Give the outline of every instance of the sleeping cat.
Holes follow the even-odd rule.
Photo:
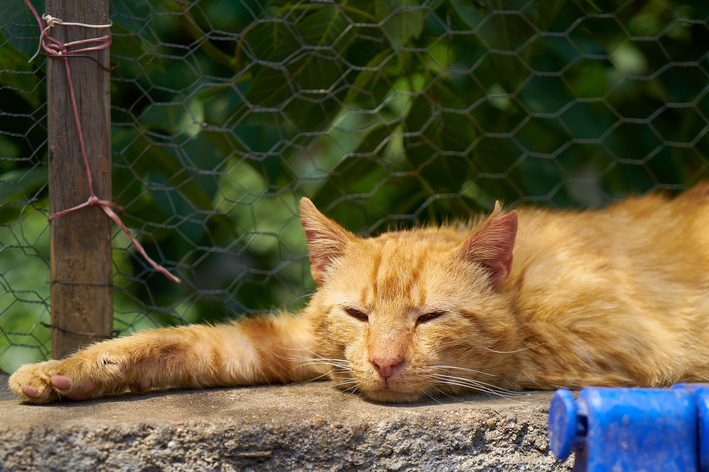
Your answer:
[[[65,359],[22,366],[10,378],[10,387],[25,400],[39,404],[63,399],[78,400],[153,389],[249,385],[330,377],[339,388],[382,402],[411,402],[430,396],[479,391],[494,393],[525,389],[581,388],[587,386],[665,386],[679,381],[709,381],[709,185],[701,185],[672,200],[656,194],[627,200],[599,211],[578,212],[531,209],[503,212],[498,203],[490,217],[474,226],[458,225],[389,232],[374,238],[358,238],[321,214],[308,199],[301,200],[301,219],[310,252],[311,270],[318,287],[304,313],[250,318],[219,326],[199,325],[146,331],[127,337],[94,344]]]

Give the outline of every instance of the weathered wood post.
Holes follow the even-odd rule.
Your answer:
[[[51,261],[50,278],[51,286],[52,358],[60,358],[72,352],[80,345],[111,337],[113,315],[112,276],[111,221],[99,206],[94,206],[76,211],[51,221]],[[48,129],[50,213],[54,213],[86,202],[89,196],[89,186],[82,157],[63,60],[58,58],[47,58],[48,100]],[[73,84],[95,193],[99,199],[111,200],[111,169],[109,73],[92,60],[82,57],[69,58]],[[65,21],[92,24],[109,24],[109,0],[46,0],[46,13]],[[107,29],[92,29],[57,25],[48,34],[62,42],[81,40],[107,34]],[[85,52],[107,68],[109,64],[109,50]]]

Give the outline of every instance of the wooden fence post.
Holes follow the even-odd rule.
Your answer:
[[[99,206],[93,206],[66,215],[52,221],[50,233],[51,245],[50,266],[52,334],[52,358],[61,358],[75,351],[79,346],[110,337],[113,319],[111,221]],[[86,202],[89,196],[89,187],[82,157],[63,60],[56,58],[47,58],[48,99],[48,129],[50,213],[54,213]],[[111,166],[109,73],[92,60],[81,56],[68,59],[96,196],[100,199],[111,200]],[[46,13],[65,21],[92,24],[109,24],[109,0],[46,0]],[[48,34],[64,43],[108,34],[107,29],[94,29],[57,25]],[[109,67],[109,50],[85,52],[105,66]]]

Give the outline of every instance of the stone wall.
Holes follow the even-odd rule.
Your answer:
[[[271,386],[131,395],[96,401],[39,406],[21,403],[7,388],[7,374],[0,374],[0,471],[49,470],[82,471],[272,471],[299,470],[336,471],[372,470],[491,471],[571,471],[571,460],[564,463],[556,462],[548,448],[546,436],[546,415],[551,393],[535,393],[512,399],[501,399],[480,395],[409,405],[380,405],[338,391],[328,382],[283,386]]]

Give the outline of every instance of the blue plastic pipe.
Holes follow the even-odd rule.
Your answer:
[[[573,450],[576,454],[574,471],[581,472],[709,472],[709,385],[691,384],[679,384],[670,389],[588,388],[581,391],[575,401],[570,390],[557,390],[551,400],[548,429],[550,448],[559,460],[568,458]]]

